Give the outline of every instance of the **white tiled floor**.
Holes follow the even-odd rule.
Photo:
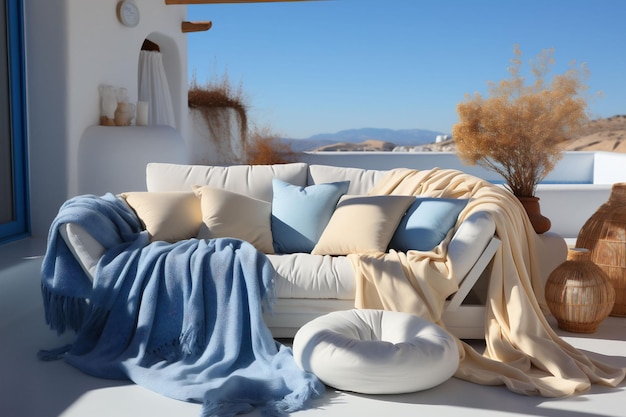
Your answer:
[[[58,346],[61,341],[44,327],[39,288],[39,270],[44,242],[31,239],[0,246],[0,416],[15,417],[51,417],[55,416],[80,417],[199,416],[200,406],[169,399],[127,382],[97,379],[83,374],[63,362],[39,362],[36,357],[37,349]],[[561,399],[519,396],[501,387],[484,387],[453,378],[432,390],[403,395],[371,396],[339,392],[329,389],[324,397],[316,401],[313,408],[292,414],[296,416],[323,416],[328,417],[431,416],[496,417],[526,416],[559,417],[626,416],[626,382],[614,389],[595,385],[588,393]],[[609,317],[593,335],[560,333],[569,342],[592,355],[614,365],[626,367],[626,319]]]

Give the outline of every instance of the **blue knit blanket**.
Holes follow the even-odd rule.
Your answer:
[[[61,333],[70,328],[78,333],[72,345],[59,351],[67,362],[88,374],[104,378],[127,379],[172,398],[203,403],[202,416],[232,416],[261,408],[264,415],[275,416],[305,408],[311,399],[323,394],[324,387],[314,375],[302,371],[295,363],[291,349],[274,341],[262,317],[264,308],[269,308],[273,298],[273,269],[267,258],[247,242],[226,238],[207,240],[190,239],[176,243],[151,242],[134,213],[124,202],[110,194],[103,196],[82,196],[71,199],[62,206],[50,229],[47,251],[42,264],[42,287],[47,324]],[[80,224],[108,249],[100,261],[93,282],[88,278],[59,235],[58,228],[68,221]]]

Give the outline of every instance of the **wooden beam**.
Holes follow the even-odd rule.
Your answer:
[[[239,3],[250,3],[273,2],[284,2],[307,1],[312,1],[310,0],[165,0],[165,5],[178,5],[201,4],[216,4]]]
[[[183,33],[203,31],[205,31],[209,30],[212,26],[212,21],[196,22],[183,21],[181,24],[181,29]]]

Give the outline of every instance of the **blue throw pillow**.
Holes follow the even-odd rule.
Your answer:
[[[308,253],[312,251],[329,221],[341,196],[347,192],[350,182],[345,181],[312,185],[305,187],[293,185],[278,179],[273,179],[273,194],[271,224],[275,253]]]
[[[411,250],[427,251],[431,250],[441,242],[456,223],[458,216],[468,203],[468,199],[457,199],[417,197],[405,214],[390,241],[389,248],[404,252]]]

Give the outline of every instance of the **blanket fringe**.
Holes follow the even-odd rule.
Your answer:
[[[206,345],[206,336],[200,325],[196,325],[182,333],[179,339],[180,347],[181,352],[185,355],[194,355],[199,354],[205,349]]]
[[[216,403],[208,401],[205,401],[202,408],[201,417],[233,417],[239,414],[243,414],[248,413],[254,410],[254,408],[251,404],[242,402],[234,403],[230,402],[226,403]]]
[[[46,350],[40,350],[37,354],[38,359],[42,361],[54,361],[62,359],[69,350],[70,350],[73,345],[69,344],[62,347]]]
[[[69,329],[78,332],[82,327],[85,315],[89,308],[87,299],[55,294],[46,287],[42,285],[42,292],[46,322],[52,330],[56,330],[59,335]]]
[[[263,417],[280,417],[292,412],[303,410],[312,399],[320,397],[323,393],[319,387],[323,387],[316,380],[312,380],[298,389],[285,396],[282,400],[269,402],[262,410]]]

